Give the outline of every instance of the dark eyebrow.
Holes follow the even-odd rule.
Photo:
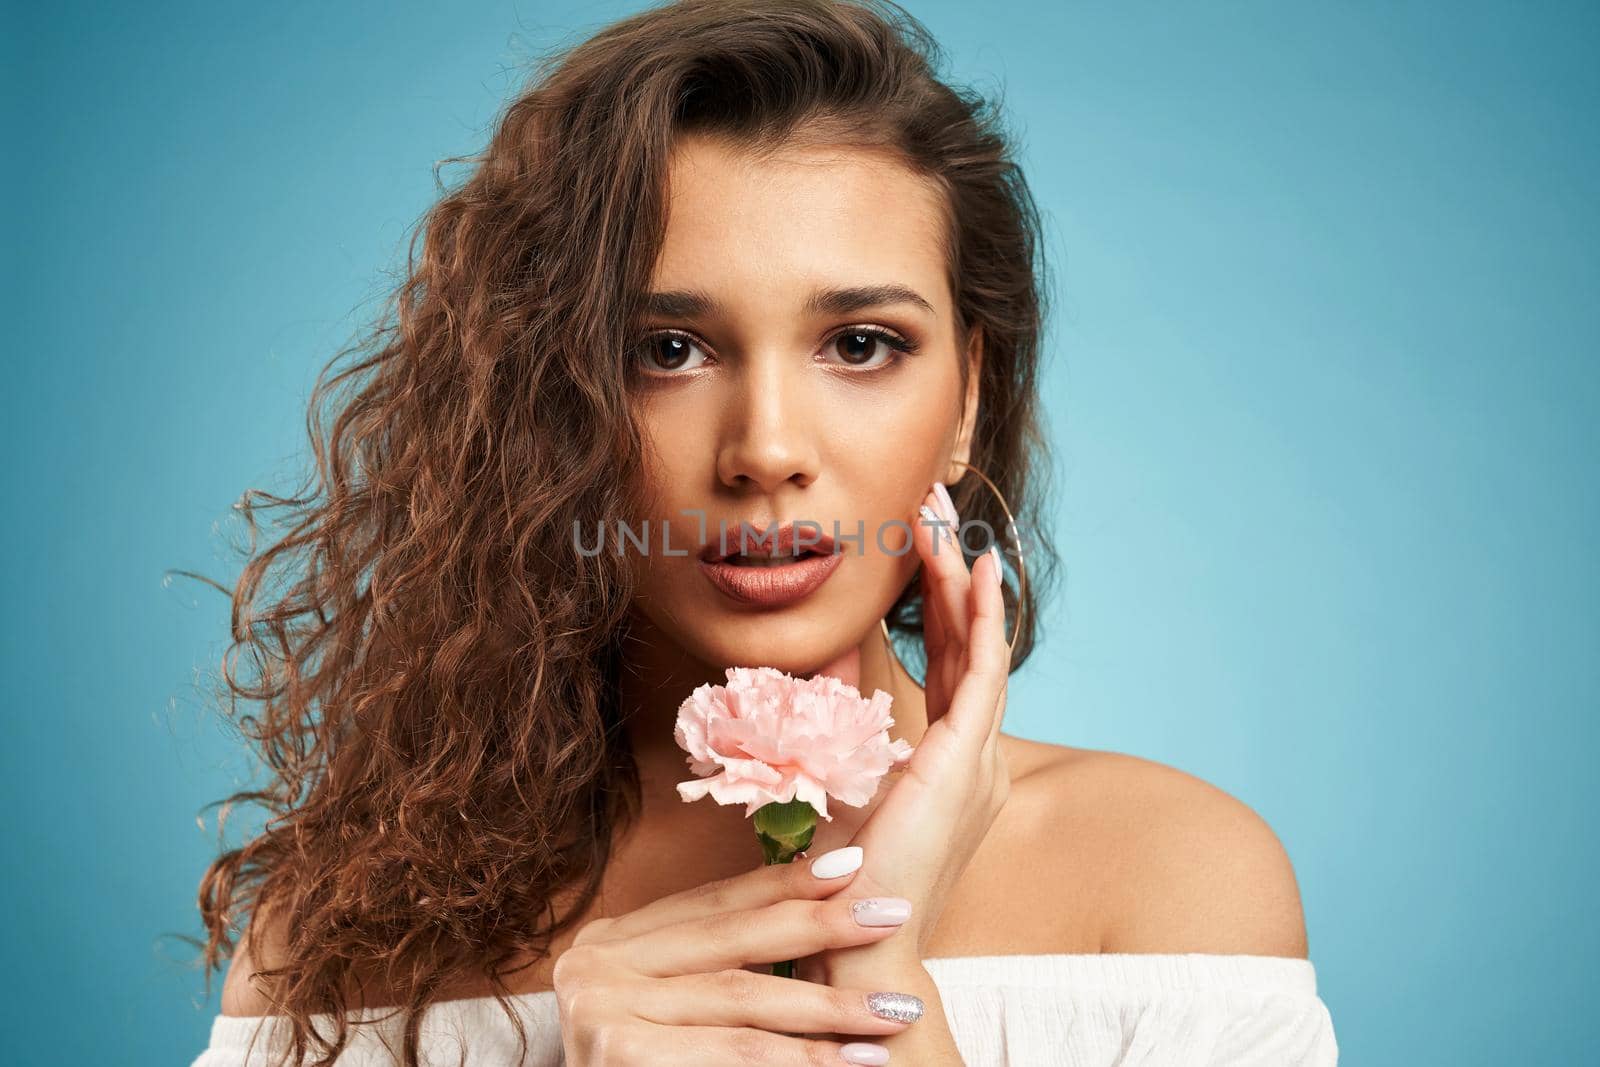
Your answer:
[[[820,314],[843,315],[869,308],[900,303],[908,303],[922,308],[930,314],[935,314],[933,307],[925,298],[906,286],[891,283],[879,285],[815,290],[807,301],[806,310]]]
[[[805,304],[805,311],[818,314],[843,315],[870,308],[900,303],[910,304],[936,314],[931,304],[913,289],[895,283],[877,285],[820,289],[813,292]],[[719,302],[699,290],[673,290],[647,294],[645,310],[647,314],[659,317],[689,319],[716,315],[724,310]]]

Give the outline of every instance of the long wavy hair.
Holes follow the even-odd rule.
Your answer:
[[[261,832],[212,861],[199,888],[207,982],[251,916],[271,912],[279,939],[255,979],[279,1013],[293,1020],[293,1061],[330,1065],[351,1039],[345,1016],[370,980],[405,1014],[403,1061],[417,1067],[419,1015],[456,980],[483,978],[521,1032],[504,977],[540,958],[593,902],[617,831],[639,812],[638,772],[626,744],[616,686],[632,587],[619,555],[580,555],[570,531],[640,512],[642,452],[626,365],[666,222],[662,184],[676,136],[712,132],[759,149],[803,134],[886,148],[946,191],[948,271],[962,330],[982,329],[982,402],[970,460],[1003,490],[1024,530],[1038,530],[1047,464],[1035,406],[1043,292],[1038,213],[992,102],[940,80],[941,52],[924,28],[896,5],[878,0],[685,0],[623,19],[534,68],[529,86],[506,107],[467,177],[432,206],[411,236],[406,273],[375,322],[318,375],[307,420],[315,468],[288,497],[250,490],[238,501],[252,537],[232,599],[232,641],[221,660],[222,704],[270,774],[267,783],[216,803],[257,805],[267,815]],[[959,511],[1000,531],[1006,520],[985,488],[969,477],[956,484]],[[1042,595],[1056,562],[1048,538],[1028,540],[1029,601]],[[889,616],[899,640],[916,639],[921,590],[914,580]],[[1013,666],[1033,649],[1039,612],[1007,595],[1024,620]],[[259,512],[278,518],[277,538],[258,551]]]

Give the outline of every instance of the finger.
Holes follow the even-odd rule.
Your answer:
[[[912,904],[902,898],[853,899],[839,898],[820,901],[793,899],[777,901],[764,907],[700,917],[652,930],[636,937],[602,943],[592,947],[607,962],[650,978],[738,968],[751,963],[769,963],[793,959],[830,949],[876,943],[894,935],[909,917]]]
[[[994,578],[992,583],[996,600],[994,636],[998,641],[997,653],[1001,658],[1001,681],[997,696],[988,738],[989,743],[995,743],[1001,731],[1007,706],[1007,698],[1011,665],[1010,633],[1006,625],[1003,588],[1004,570],[998,546],[992,546],[987,555],[992,556],[994,565]]]
[[[991,716],[991,723],[987,740],[988,744],[992,745],[997,744],[1003,726],[1007,704],[1009,677],[1008,675],[1001,683],[996,699],[995,707]]]
[[[1004,632],[1004,603],[1000,587],[1000,570],[997,550],[991,549],[974,565],[971,595],[971,629],[967,650],[967,667],[952,696],[948,717],[955,732],[975,757],[996,728],[1002,695],[1009,675],[1009,652]]]
[[[929,588],[928,579],[924,576],[924,608],[923,612],[924,644],[930,662],[936,657],[941,655],[949,640],[949,636],[942,612],[928,594]]]
[[[947,706],[950,689],[950,681],[944,668],[948,639],[942,613],[927,592],[926,584],[923,600],[923,639],[926,663],[924,682],[925,704],[928,709],[937,709],[940,715]]]
[[[923,598],[925,615],[934,614],[938,631],[937,649],[928,649],[928,677],[934,679],[937,692],[929,695],[929,725],[942,715],[948,705],[947,697],[959,677],[969,626],[966,604],[971,582],[964,557],[955,541],[955,523],[933,505],[940,505],[938,495],[931,493],[920,511],[914,540],[923,563]]]
[[[657,929],[697,919],[760,908],[785,899],[823,899],[850,883],[864,860],[860,846],[845,846],[796,862],[768,865],[668,895],[613,919],[586,941],[605,942],[634,937]]]
[[[701,1067],[705,1064],[760,1064],[775,1067],[815,1067],[819,1064],[847,1064],[861,1059],[846,1060],[842,1052],[850,1043],[780,1034],[758,1029],[693,1026],[667,1027],[644,1023],[633,1027],[606,1048],[616,1054],[606,1062],[649,1064],[653,1067]],[[888,1062],[882,1058],[868,1062]]]
[[[904,1031],[915,1019],[887,1018],[874,1013],[871,1004],[882,1001],[882,995],[855,988],[840,988],[743,970],[721,971],[683,975],[638,983],[629,988],[628,1005],[638,1018],[665,1025],[741,1026],[777,1032],[888,1035]],[[901,994],[894,1006],[909,1006],[918,1014],[923,1009],[920,999]]]
[[[933,555],[959,554],[959,544],[955,543],[956,523],[952,522],[934,490],[930,490],[919,506],[913,540],[919,559],[923,565],[921,577],[923,586],[925,631],[932,625],[938,627],[932,635],[936,645],[942,646],[949,637],[948,626],[941,611],[936,610],[938,603],[931,595],[932,585],[938,576],[930,571]],[[930,636],[925,632],[925,644]]]
[[[970,580],[968,567],[958,539],[959,517],[942,502],[937,493],[930,491],[919,509],[919,519],[914,540],[924,565],[924,598],[931,599],[939,610],[947,644],[964,645],[967,634],[965,602]]]
[[[924,681],[925,703],[932,722],[943,714],[954,679],[948,670],[951,631],[935,587],[937,578],[928,565],[930,549],[954,552],[959,550],[944,538],[938,527],[928,530],[928,537],[915,540],[922,566],[922,608],[923,640],[926,665]],[[947,528],[952,528],[940,507],[940,512],[933,517]],[[931,521],[919,510],[919,522]],[[926,498],[923,507],[929,506]]]
[[[949,520],[958,546],[957,550],[962,566],[958,572],[960,583],[951,596],[941,599],[942,618],[946,627],[958,637],[952,640],[941,664],[942,685],[947,696],[951,694],[966,669],[967,642],[970,638],[970,607],[971,571],[960,543],[959,530],[961,519],[949,492],[941,482],[935,482],[934,491],[940,503],[940,510]]]

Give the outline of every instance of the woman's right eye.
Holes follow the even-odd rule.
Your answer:
[[[636,349],[638,362],[645,371],[658,374],[667,374],[679,371],[698,369],[709,358],[699,343],[687,334],[665,331],[649,335],[640,341]]]

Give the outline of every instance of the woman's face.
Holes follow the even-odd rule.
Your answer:
[[[626,549],[637,561],[637,611],[672,642],[710,667],[769,665],[797,673],[813,671],[861,641],[894,602],[918,565],[906,533],[933,481],[958,478],[976,411],[976,362],[964,390],[961,361],[981,354],[961,351],[946,271],[942,192],[887,155],[859,148],[793,145],[761,158],[720,139],[682,138],[670,165],[667,230],[651,283],[651,306],[634,353],[632,385],[647,446],[649,552]],[[802,547],[820,532],[836,539],[832,557],[756,569],[774,543],[755,539],[794,522]],[[702,546],[722,555],[721,529],[733,558],[720,564],[701,561]],[[670,523],[670,555],[661,548],[662,523]],[[739,557],[742,522],[748,553]]]

